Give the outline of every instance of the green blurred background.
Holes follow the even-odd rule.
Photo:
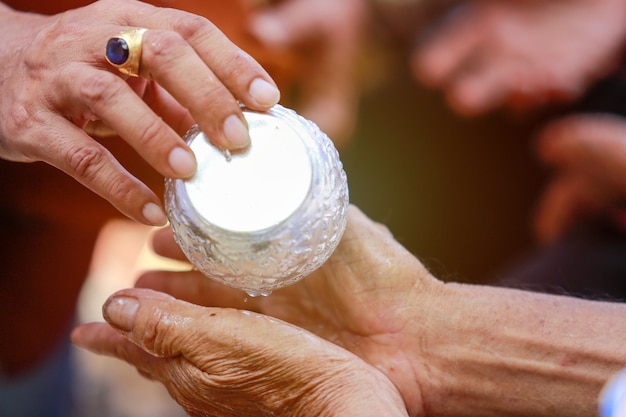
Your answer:
[[[372,218],[387,225],[398,240],[423,261],[436,276],[445,280],[472,282],[487,282],[497,272],[525,253],[532,245],[531,216],[542,185],[543,171],[532,153],[532,136],[538,118],[514,118],[509,115],[497,114],[471,119],[456,116],[447,106],[440,94],[420,87],[409,72],[408,51],[400,47],[393,51],[387,50],[389,63],[385,79],[363,95],[360,107],[360,117],[354,142],[340,152],[349,181],[351,201]]]

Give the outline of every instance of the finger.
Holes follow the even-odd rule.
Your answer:
[[[543,244],[549,244],[554,242],[561,237],[575,222],[581,213],[581,207],[586,205],[585,199],[582,194],[580,189],[580,185],[572,176],[566,175],[561,175],[551,181],[547,188],[543,193],[534,218],[534,228],[535,234],[539,242]]]
[[[52,165],[63,171],[94,192],[104,198],[120,211],[132,219],[148,225],[164,225],[167,221],[159,199],[150,189],[124,169],[108,150],[88,136],[83,130],[56,114],[49,114],[48,130],[44,132],[36,132],[32,134],[42,136],[34,139],[33,143],[47,143],[45,149],[34,149],[30,152],[39,159]]]
[[[258,299],[250,297],[243,291],[228,287],[213,280],[196,271],[149,271],[142,274],[135,283],[135,288],[146,288],[165,293],[177,298],[194,304],[211,307],[233,308],[254,311],[259,311]]]
[[[428,86],[437,87],[443,86],[454,77],[459,68],[461,68],[479,45],[482,38],[482,31],[476,18],[475,5],[465,4],[451,11],[440,27],[436,28],[422,43],[414,53],[412,59],[412,67],[416,78]]]
[[[587,115],[576,115],[556,120],[542,129],[538,136],[537,147],[537,152],[544,162],[555,165],[571,165],[576,161],[584,161],[587,165],[590,161],[607,162],[614,160],[626,160],[626,142],[623,138],[626,133],[626,119],[621,117],[607,114],[589,114]]]
[[[229,40],[221,31],[206,18],[181,10],[157,7],[141,2],[128,2],[123,0],[102,5],[103,13],[115,18],[122,24],[126,26],[165,30],[178,33],[193,47],[196,52],[235,96],[235,98],[249,107],[261,110],[270,107],[278,101],[279,94],[272,79],[262,67],[253,59]],[[262,80],[274,87],[265,90],[253,88],[252,82],[256,80]],[[155,53],[158,53],[158,45],[156,45]]]
[[[249,145],[250,140],[245,120],[238,108],[237,100],[233,95],[184,38],[178,32],[150,30],[144,36],[140,75],[155,80],[168,91],[182,105],[189,109],[192,116],[214,144],[221,148],[230,149],[240,149]]]
[[[246,106],[260,110],[267,109],[278,102],[279,94],[276,85],[266,71],[249,55],[235,45],[214,25],[206,18],[178,10],[164,9],[158,9],[154,15],[154,19],[148,17],[147,22],[157,24],[163,21],[167,22],[165,28],[180,34],[194,49],[201,58],[215,73],[228,89],[234,93],[236,99],[243,102]],[[260,88],[254,85],[254,81],[263,81],[269,85]],[[154,51],[158,53],[158,49]]]
[[[174,239],[173,232],[170,227],[165,227],[155,231],[152,236],[151,240],[152,248],[155,252],[158,255],[177,260],[186,261],[186,257],[180,247]]]
[[[192,126],[195,123],[189,111],[181,105],[164,89],[155,82],[149,82],[143,95],[143,99],[150,108],[158,115],[162,118],[165,123],[171,127],[179,136],[183,136]]]
[[[189,109],[193,117],[214,144],[223,148],[234,149],[246,146],[249,142],[246,125],[237,100],[251,108],[261,110],[267,109],[278,102],[280,95],[274,82],[263,68],[247,54],[236,46],[207,19],[179,10],[153,8],[151,13],[143,14],[136,22],[132,17],[129,23],[133,26],[146,26],[152,29],[144,34],[140,74],[156,80],[170,92],[181,104]]]
[[[294,397],[297,402],[310,405],[310,399],[324,398],[322,408],[333,409],[334,401],[341,405],[347,393],[360,405],[364,400],[367,405],[356,411],[360,415],[380,415],[392,408],[399,410],[398,415],[406,414],[405,405],[390,381],[353,354],[304,330],[265,316],[232,309],[204,308],[192,305],[152,291],[132,289],[118,292],[108,299],[104,307],[104,315],[108,322],[138,347],[163,360],[142,355],[135,350],[112,346],[109,339],[90,338],[85,330],[75,331],[74,340],[89,348],[95,347],[106,353],[116,349],[119,356],[141,369],[147,369],[167,386],[172,387],[171,394],[182,404],[209,413],[215,398],[229,398],[236,392],[239,406],[253,401],[253,406],[241,409],[265,410],[268,415],[276,415],[292,406]],[[392,398],[370,413],[372,405],[368,401],[373,392],[380,392],[384,392],[383,399]],[[268,393],[289,392],[289,398],[284,401]],[[335,377],[349,372],[352,377],[347,386],[345,378]],[[323,415],[318,409],[309,407],[312,415]],[[232,404],[228,403],[228,411],[232,413]],[[194,397],[200,397],[200,403],[193,401]],[[320,369],[330,364],[329,369]]]
[[[460,114],[466,116],[476,116],[484,113],[505,103],[507,97],[510,92],[508,88],[510,73],[502,65],[492,65],[482,54],[476,53],[472,59],[472,63],[469,63],[457,73],[454,79],[448,83],[446,96],[451,107]]]
[[[131,342],[116,330],[106,323],[85,323],[74,328],[70,336],[73,344],[77,346],[88,350],[96,354],[108,356],[122,360],[137,367],[141,374],[147,378],[152,379],[156,379],[154,375],[155,371],[165,366],[164,359],[156,357],[146,352],[135,344]]]
[[[352,31],[363,25],[364,17],[363,1],[357,0],[345,0],[341,2],[329,1],[290,0],[292,1],[282,2],[274,6],[262,9],[251,18],[249,24],[250,31],[260,40],[270,47],[282,48],[319,38],[336,40],[337,36],[348,31]]]
[[[324,89],[326,91],[318,90],[315,96],[309,96],[303,99],[298,106],[300,114],[307,119],[315,122],[320,128],[325,133],[329,136],[337,149],[342,150],[347,148],[354,136],[354,132],[357,126],[358,110],[358,93],[354,91],[341,92],[341,86],[334,88],[336,84],[331,81]],[[341,82],[345,82],[345,80],[335,80]]]
[[[113,294],[104,305],[103,314],[108,323],[114,327],[139,347],[157,357],[170,358],[181,355],[197,365],[201,362],[204,368],[211,366],[207,360],[213,353],[222,357],[232,357],[232,349],[235,345],[238,351],[235,359],[245,358],[247,354],[258,354],[260,348],[266,350],[267,335],[273,335],[273,340],[282,342],[272,345],[278,350],[279,345],[290,346],[288,339],[305,331],[293,327],[279,320],[242,310],[202,307],[185,302],[159,292],[143,289],[126,289]],[[216,366],[224,366],[217,362]],[[211,372],[211,368],[204,371]]]
[[[64,75],[59,75],[58,80],[61,90],[57,98],[59,107],[63,107],[64,103],[76,102],[80,103],[124,139],[153,167],[161,174],[167,177],[184,178],[191,176],[195,172],[196,162],[193,153],[176,132],[156,114],[151,109],[123,80],[111,73],[96,70],[83,65],[73,65],[64,71]]]
[[[355,125],[358,96],[355,80],[356,64],[360,52],[363,18],[358,11],[360,6],[355,6],[353,0],[333,3],[332,10],[333,19],[327,19],[328,13],[324,2],[313,2],[305,0],[300,2],[288,2],[272,8],[267,13],[282,15],[280,19],[290,22],[299,33],[288,38],[293,39],[303,37],[300,39],[317,40],[317,46],[307,58],[305,80],[300,87],[298,105],[303,115],[317,124],[326,132],[337,146],[343,145],[349,139]],[[291,18],[291,14],[310,16],[314,13],[321,14],[324,21],[316,24],[321,32],[314,37],[314,33],[308,33],[304,23],[300,25]],[[315,16],[310,18],[304,20],[315,20]],[[316,9],[309,11],[312,7]]]
[[[622,198],[626,191],[626,136],[626,121],[623,117],[601,114],[571,116],[557,121],[550,124],[540,132],[537,144],[537,152],[545,163],[564,169],[574,170],[587,176],[589,180],[596,183],[595,190],[605,189],[605,198]]]

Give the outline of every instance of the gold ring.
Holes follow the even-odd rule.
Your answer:
[[[119,33],[107,41],[105,56],[108,62],[119,70],[123,74],[135,77],[139,76],[139,69],[141,61],[142,45],[143,34],[148,30],[144,28],[130,28]]]

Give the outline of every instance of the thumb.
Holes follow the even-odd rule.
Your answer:
[[[189,303],[157,291],[140,288],[133,288],[119,291],[111,296],[103,307],[103,314],[106,321],[129,340],[154,357],[167,358],[182,356],[194,363],[205,360],[208,352],[228,356],[234,345],[241,351],[254,352],[264,347],[270,334],[282,334],[284,340],[288,339],[287,335],[298,336],[303,331],[278,320],[248,311],[229,308],[204,307]]]
[[[205,308],[179,300],[169,295],[149,289],[134,288],[119,291],[108,298],[103,307],[103,315],[106,321],[131,341],[145,351],[156,357],[167,358],[178,356],[193,356],[198,346],[207,341],[201,331],[206,328],[207,321],[200,323],[206,316],[214,316],[218,314]],[[222,320],[214,320],[215,326],[210,329],[219,341],[219,334],[225,331],[224,327],[235,325],[223,310],[219,312]],[[233,310],[227,313],[237,312]]]
[[[205,308],[176,299],[166,294],[151,290],[135,288],[121,290],[110,296],[103,306],[103,316],[108,323],[91,323],[80,325],[73,331],[72,339],[75,344],[96,353],[118,358],[134,366],[145,376],[166,382],[171,375],[172,369],[182,364],[213,373],[223,372],[224,363],[231,363],[230,370],[240,367],[259,368],[259,363],[249,363],[261,352],[267,352],[268,337],[273,337],[272,348],[282,350],[283,354],[278,355],[273,359],[280,360],[288,356],[294,340],[300,338],[304,331],[274,319],[247,311],[225,308]]]

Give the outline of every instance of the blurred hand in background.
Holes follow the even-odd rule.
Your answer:
[[[416,77],[427,85],[442,90],[453,109],[463,115],[478,115],[504,106],[517,111],[557,102],[566,102],[579,98],[593,82],[615,70],[622,53],[626,29],[626,3],[619,0],[503,0],[479,0],[462,3],[450,11],[423,41],[413,55],[413,69]]]

